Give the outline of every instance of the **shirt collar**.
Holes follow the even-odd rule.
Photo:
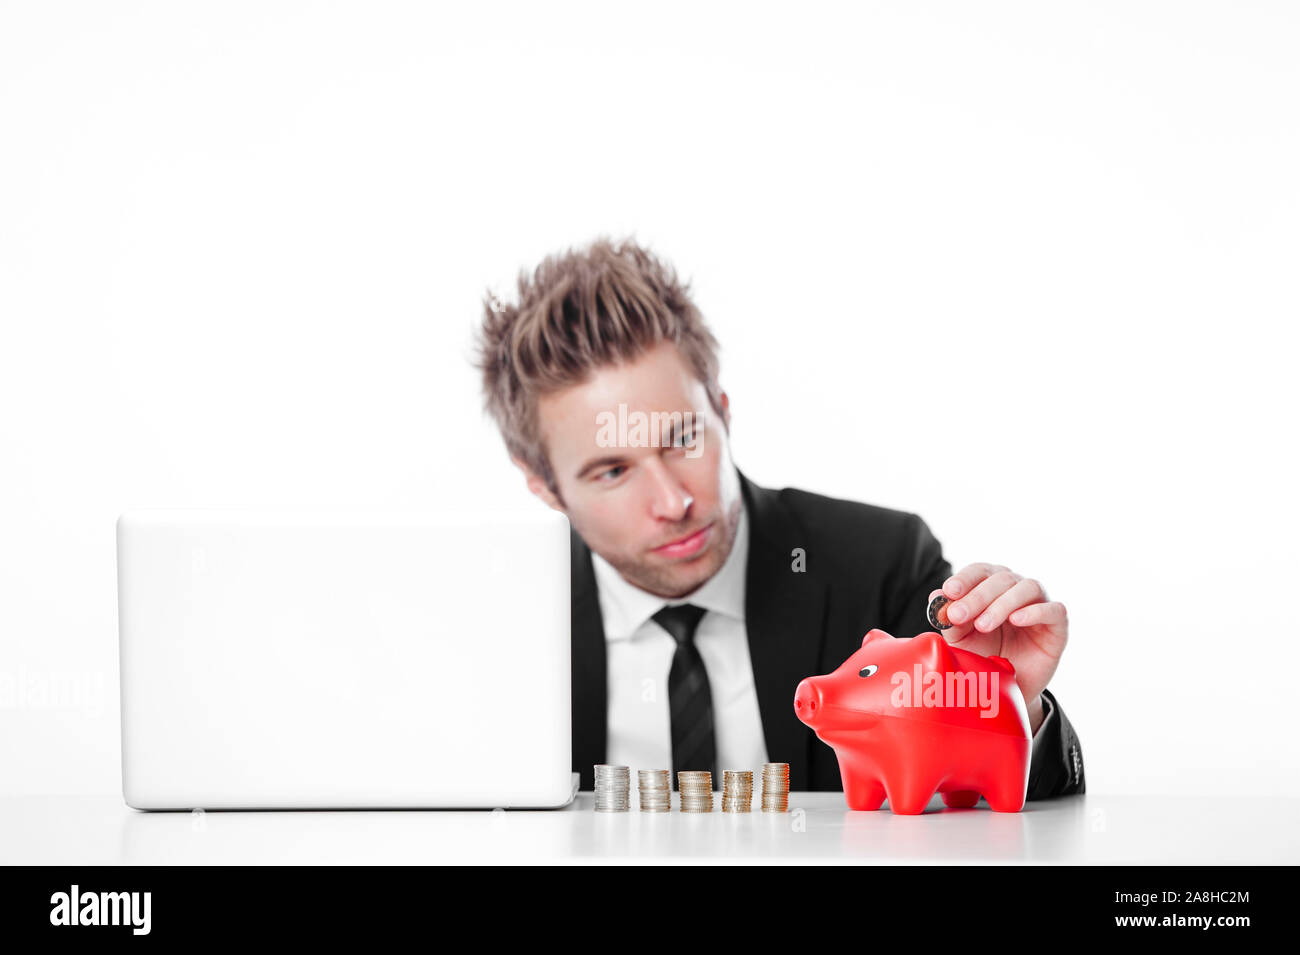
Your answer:
[[[690,603],[743,622],[748,551],[748,520],[746,509],[742,506],[732,550],[721,568],[703,584],[690,594],[670,600],[648,592],[626,581],[614,567],[593,551],[592,558],[606,640],[610,641],[630,639],[640,627],[664,606],[685,603]]]

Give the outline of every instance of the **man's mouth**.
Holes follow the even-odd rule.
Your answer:
[[[708,541],[713,531],[714,524],[712,522],[692,534],[656,548],[652,552],[666,557],[675,558],[692,556],[700,551]]]

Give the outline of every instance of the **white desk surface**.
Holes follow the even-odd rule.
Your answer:
[[[569,808],[547,811],[365,811],[146,813],[128,808],[119,797],[0,796],[0,864],[116,865],[237,864],[424,864],[428,863],[801,861],[871,863],[977,862],[981,863],[1176,864],[1300,863],[1300,797],[1257,797],[1084,795],[1029,802],[1020,814],[993,813],[982,803],[974,809],[946,809],[937,797],[920,817],[846,810],[841,793],[791,793],[789,814],[723,814],[718,793],[713,814],[683,814],[675,809],[668,814],[594,812],[592,794],[584,791]]]

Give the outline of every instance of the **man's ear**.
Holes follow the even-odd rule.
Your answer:
[[[548,486],[546,481],[526,464],[523,460],[512,456],[511,461],[524,473],[528,490],[550,507],[562,513],[567,513],[563,503],[555,492]]]
[[[722,410],[722,414],[724,429],[729,433],[730,418],[729,401],[728,394],[724,391],[720,391],[720,402]]]

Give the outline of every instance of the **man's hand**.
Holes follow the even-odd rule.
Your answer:
[[[931,591],[927,604],[941,592],[951,600],[941,611],[953,626],[940,632],[949,643],[985,656],[996,655],[1006,658],[1015,668],[1017,682],[1025,699],[1031,722],[1031,731],[1036,732],[1043,719],[1041,693],[1056,670],[1068,639],[1068,621],[1066,607],[1058,602],[1049,602],[1044,587],[1036,580],[1025,578],[1003,566],[985,563],[972,563],[945,581],[942,590]]]

